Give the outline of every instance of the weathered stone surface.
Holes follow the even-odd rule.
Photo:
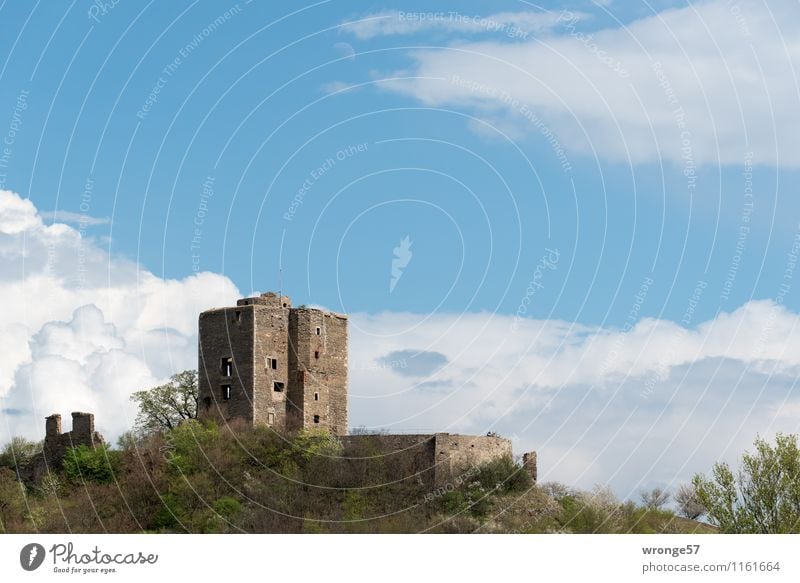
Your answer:
[[[398,435],[352,435],[341,438],[346,457],[356,451],[362,456],[366,450],[372,457],[385,460],[389,476],[394,480],[412,479],[418,483],[429,488],[437,488],[459,481],[460,477],[470,470],[499,457],[512,456],[512,445],[510,440],[501,437],[464,435],[444,433],[430,434]]]
[[[199,418],[216,418],[227,422],[239,417],[248,423],[266,424],[280,431],[294,431],[304,428],[325,427],[335,434],[344,435],[347,431],[347,316],[315,309],[293,308],[289,297],[268,293],[257,297],[238,300],[236,307],[208,310],[199,315]]]
[[[95,431],[94,414],[82,412],[72,412],[72,431],[65,433],[61,432],[62,426],[60,414],[54,414],[47,417],[45,421],[45,437],[42,452],[33,457],[27,467],[20,471],[21,476],[24,480],[38,482],[47,472],[61,469],[68,448],[73,447],[85,446],[95,448],[105,443],[103,436]]]

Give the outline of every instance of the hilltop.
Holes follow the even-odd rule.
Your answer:
[[[323,430],[306,430],[293,435],[281,434],[262,426],[226,425],[191,420],[170,431],[136,437],[127,434],[115,449],[81,447],[69,450],[62,469],[45,477],[36,485],[23,485],[15,479],[14,462],[4,455],[0,462],[0,526],[3,532],[226,533],[252,532],[257,533],[558,533],[703,533],[716,531],[707,525],[678,517],[668,510],[648,510],[631,502],[621,503],[605,487],[584,493],[556,483],[535,485],[521,464],[506,456],[468,469],[448,483],[433,489],[413,476],[396,481],[383,457],[365,438],[359,451],[343,450],[340,440]]]

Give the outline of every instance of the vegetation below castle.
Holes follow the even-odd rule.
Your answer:
[[[0,499],[0,528],[3,532],[90,533],[166,532],[171,533],[267,532],[276,533],[518,532],[531,533],[562,532],[589,533],[710,532],[711,528],[658,508],[619,502],[607,488],[584,493],[553,483],[536,486],[520,465],[506,457],[469,469],[451,483],[432,490],[414,478],[391,482],[382,456],[376,454],[369,439],[363,440],[362,451],[348,449],[344,458],[339,440],[322,431],[305,431],[290,439],[265,427],[225,426],[190,419],[171,430],[121,438],[118,449],[81,447],[69,451],[62,469],[35,485],[21,485],[12,468],[34,452],[31,444],[17,439],[15,455],[0,455]]]

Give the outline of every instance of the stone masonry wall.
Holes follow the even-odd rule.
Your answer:
[[[345,456],[353,457],[355,452],[362,456],[366,450],[368,456],[384,460],[394,480],[412,479],[430,489],[440,487],[457,480],[472,468],[500,457],[512,455],[512,446],[510,440],[499,437],[462,435],[443,433],[431,434],[401,435],[353,435],[340,438],[344,446]]]
[[[315,309],[298,308],[291,311],[289,322],[290,386],[288,409],[290,429],[321,427],[328,428],[333,434],[342,435],[347,434],[347,317]]]
[[[254,422],[268,425],[282,430],[286,428],[287,396],[291,383],[291,370],[289,360],[288,336],[289,332],[289,307],[256,305],[255,312],[254,403]],[[289,305],[288,298],[283,302]]]
[[[361,459],[373,463],[377,462],[382,465],[389,479],[396,482],[407,480],[431,490],[435,485],[435,454],[435,436],[430,434],[404,435],[350,435],[340,437],[344,450],[344,456],[352,460],[356,467]],[[355,485],[362,487],[377,486],[381,484],[369,483],[367,478],[363,484]]]
[[[198,388],[198,418],[215,418],[219,420],[231,420],[238,417],[249,423],[253,423],[253,412],[254,346],[255,308],[252,304],[231,308],[215,309],[201,313],[199,319]],[[230,375],[225,374],[221,359],[232,357],[232,370]],[[230,385],[230,398],[225,400],[224,387]]]
[[[35,455],[26,468],[19,473],[24,481],[39,482],[48,472],[62,468],[64,459],[68,448],[83,446],[94,448],[106,443],[103,436],[95,431],[94,414],[82,412],[72,412],[72,431],[65,433],[61,432],[62,427],[60,414],[54,414],[47,417],[45,423],[45,436],[42,453]]]
[[[436,486],[441,486],[453,480],[471,467],[479,465],[500,457],[512,457],[512,446],[511,441],[505,438],[489,436],[457,435],[445,433],[435,434]]]

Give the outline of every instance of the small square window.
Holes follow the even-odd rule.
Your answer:
[[[225,400],[229,400],[231,397],[231,385],[222,385],[221,390],[222,388],[222,399]]]
[[[320,327],[316,327],[316,335],[318,335],[318,337],[321,333],[321,329]]]
[[[283,392],[284,390],[284,383],[282,382],[275,381],[273,384],[273,388],[275,392]]]
[[[315,424],[319,424],[320,422],[320,416],[318,415],[314,415],[313,417],[313,421]]]
[[[314,394],[314,399],[315,401],[319,401],[319,394],[320,393],[316,392]]]
[[[265,366],[268,369],[276,370],[277,368],[277,359],[269,357],[266,357]]]

